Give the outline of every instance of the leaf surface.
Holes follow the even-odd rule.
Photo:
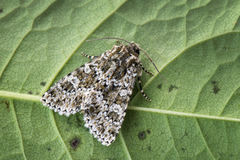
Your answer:
[[[240,2],[235,0],[175,1],[123,1],[70,1],[64,0],[16,1],[0,1],[0,127],[0,159],[211,159],[240,159],[240,105],[240,85]],[[122,128],[115,142],[108,147],[104,146],[93,137],[84,126],[83,116],[79,113],[68,117],[58,115],[40,103],[41,95],[52,85],[64,76],[89,60],[79,53],[84,52],[89,55],[99,55],[108,50],[115,44],[114,40],[106,40],[85,42],[86,39],[102,38],[103,37],[117,37],[138,43],[151,57],[165,79],[167,83],[159,76],[151,63],[143,53],[139,55],[145,68],[156,74],[152,77],[143,72],[142,80],[143,90],[152,101],[152,103],[144,99],[136,83]],[[71,147],[71,142],[77,138],[80,142],[76,148]]]

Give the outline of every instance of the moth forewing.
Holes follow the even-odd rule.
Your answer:
[[[46,106],[62,115],[68,116],[80,111],[84,113],[85,126],[89,129],[91,134],[96,138],[104,145],[109,145],[114,142],[123,122],[135,82],[137,75],[142,95],[149,100],[144,93],[141,86],[141,75],[142,69],[148,73],[144,68],[139,58],[139,51],[141,50],[138,44],[132,42],[127,45],[123,45],[120,41],[120,45],[114,45],[112,49],[105,52],[99,56],[89,56],[83,53],[83,55],[92,59],[92,60],[78,68],[64,77],[51,87],[42,97],[41,102]]]

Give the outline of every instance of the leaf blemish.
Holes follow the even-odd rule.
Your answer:
[[[73,149],[75,150],[79,144],[80,142],[80,140],[76,138],[72,140],[70,144]]]
[[[3,11],[2,7],[0,10],[0,13],[4,12]]]
[[[215,85],[218,83],[216,81],[212,81],[212,84]]]
[[[220,88],[218,86],[218,82],[217,81],[213,81],[211,82],[213,86],[213,93],[216,94],[220,91]]]
[[[150,134],[152,132],[149,130],[147,130],[147,133]]]
[[[32,91],[27,92],[30,94],[32,94]]]
[[[4,100],[0,102],[3,103],[5,103],[7,107],[8,113],[9,111],[9,101],[8,103],[7,99]]]
[[[214,94],[217,94],[220,90],[221,89],[217,86],[214,86],[214,90],[213,88],[214,92],[213,90]]]
[[[158,85],[157,88],[159,88],[161,91],[162,87],[162,83]]]
[[[138,134],[138,138],[141,140],[147,139],[146,138],[146,133],[145,132],[141,132]]]
[[[174,85],[170,85],[169,89],[169,93],[174,89],[178,89],[178,87]]]
[[[46,84],[46,82],[41,82],[40,85],[45,86]]]
[[[149,146],[148,149],[149,151],[153,151],[151,149],[151,146]]]

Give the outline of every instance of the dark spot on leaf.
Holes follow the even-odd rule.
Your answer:
[[[147,130],[147,133],[150,134],[152,132],[149,130]]]
[[[138,138],[141,140],[147,139],[146,138],[146,133],[145,132],[141,132],[138,134]]]
[[[45,86],[46,84],[46,82],[41,82],[40,85]]]
[[[51,151],[51,148],[46,149],[49,151]]]
[[[171,138],[173,137],[170,137],[167,141],[167,142],[173,139]]]
[[[149,151],[153,151],[151,149],[151,146],[149,146],[148,149]]]
[[[183,139],[185,137],[189,137],[187,132],[185,130],[185,132],[181,139]]]
[[[36,95],[39,95],[39,93],[36,93]]]
[[[32,91],[27,92],[30,94],[32,94]]]
[[[8,103],[7,99],[3,99],[5,100],[1,101],[1,103],[5,103],[7,107],[8,113],[9,111],[9,101]]]
[[[72,140],[70,144],[73,149],[75,150],[79,144],[80,142],[80,140],[76,138]]]
[[[214,86],[213,92],[215,93],[213,94],[217,94],[220,90],[221,89],[217,86]]]
[[[0,10],[0,13],[4,12],[3,11],[2,7]]]
[[[217,81],[213,81],[211,82],[213,86],[213,93],[216,94],[220,91],[220,88],[218,86],[218,82]]]
[[[218,83],[216,81],[212,81],[213,86],[214,85]]]
[[[185,152],[185,148],[181,148],[183,152]]]
[[[178,87],[174,85],[170,85],[169,90],[170,93],[173,89],[178,89]]]
[[[162,83],[158,85],[157,88],[159,88],[161,91],[162,87]]]

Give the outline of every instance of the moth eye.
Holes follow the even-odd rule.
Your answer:
[[[139,49],[136,49],[135,51],[139,56],[140,52]]]

